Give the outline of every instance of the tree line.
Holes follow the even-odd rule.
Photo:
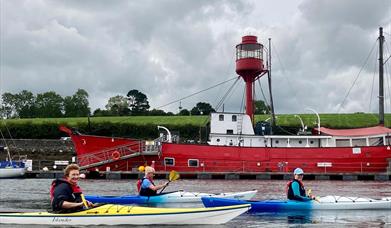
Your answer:
[[[7,92],[2,94],[2,103],[0,107],[0,116],[3,118],[50,118],[73,117],[85,117],[91,115],[91,110],[89,106],[88,93],[83,89],[79,89],[71,96],[62,96],[53,91],[46,92],[35,95],[32,92],[25,90],[15,94]],[[165,112],[164,110],[156,109],[150,110],[150,107],[147,96],[143,93],[135,89],[131,89],[125,96],[119,95],[109,98],[104,110],[99,108],[93,111],[92,116],[145,116],[149,115],[154,116],[179,115],[183,116],[194,115],[208,115],[216,110],[208,103],[204,102],[199,102],[190,110],[180,108],[179,112],[175,114],[171,112]],[[255,101],[255,110],[256,114],[265,114],[269,113],[270,108],[262,101]]]
[[[78,89],[76,93],[71,96],[67,96],[63,97],[55,92],[51,91],[37,94],[36,95],[29,91],[25,90],[15,94],[7,92],[2,94],[2,102],[0,108],[0,116],[7,119],[14,118],[50,118],[73,117],[85,117],[91,115],[91,108],[89,107],[88,94],[84,89]],[[173,112],[165,112],[164,110],[154,109],[150,110],[150,106],[146,94],[134,89],[128,92],[125,96],[119,95],[109,98],[104,110],[99,108],[92,112],[93,116],[123,116],[152,115],[156,116],[167,115],[175,115]],[[199,102],[191,110],[181,109],[177,115],[207,115],[215,111],[210,104],[203,102]]]

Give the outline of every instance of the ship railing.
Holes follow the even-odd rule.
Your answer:
[[[158,152],[151,147],[146,145],[145,141],[139,139],[139,141],[132,143],[106,149],[102,150],[96,152],[78,156],[78,162],[82,169],[86,169],[118,161],[118,160],[122,160],[142,155],[156,155]]]
[[[168,171],[173,169],[191,172],[217,172],[248,173],[266,173],[270,172],[287,173],[292,173],[295,168],[300,167],[304,169],[304,171],[308,170],[308,173],[322,173],[326,174],[333,173],[358,173],[362,174],[373,173],[385,173],[389,170],[391,170],[391,161],[361,162],[326,162],[312,162],[310,163],[294,162],[289,163],[284,161],[276,162],[238,161],[231,161],[221,160],[205,161],[199,160],[198,166],[190,167],[187,162],[175,161],[175,166],[168,165],[164,166],[164,171]]]

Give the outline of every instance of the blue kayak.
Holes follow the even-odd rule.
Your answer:
[[[257,192],[256,190],[251,190],[253,191],[235,192],[221,193],[215,194],[207,193],[191,192],[179,191],[163,193],[158,195],[149,197],[145,196],[134,195],[112,196],[89,195],[85,196],[86,200],[87,200],[93,203],[99,203],[122,204],[150,204],[173,203],[201,203],[201,197],[229,198],[239,199],[246,200],[250,199],[255,196]]]
[[[355,197],[329,196],[324,196],[326,197],[321,197],[316,200],[308,201],[305,202],[292,200],[274,200],[256,201],[248,200],[226,199],[217,198],[209,197],[202,197],[202,201],[205,207],[212,207],[234,205],[246,204],[250,204],[252,208],[248,211],[253,213],[264,212],[271,212],[294,211],[301,211],[324,210],[391,210],[391,198],[376,199]]]

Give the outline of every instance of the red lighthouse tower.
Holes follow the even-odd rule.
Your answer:
[[[254,81],[263,75],[268,71],[264,69],[263,58],[263,45],[257,42],[257,36],[242,36],[242,42],[236,46],[236,73],[240,75],[244,80],[246,84],[246,114],[250,116],[252,122],[254,123],[254,106],[253,97],[254,85]]]

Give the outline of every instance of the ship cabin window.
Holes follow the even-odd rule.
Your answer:
[[[237,116],[236,115],[232,115],[232,122],[236,122],[237,120]]]
[[[231,129],[227,129],[226,133],[227,131],[227,134],[232,135],[233,135],[233,130]]]
[[[310,144],[314,144],[314,141],[312,140],[311,139]]]
[[[276,140],[275,143],[278,144],[279,142],[279,140]]]
[[[164,159],[164,165],[167,166],[175,166],[175,159],[173,158],[167,157],[165,158]]]
[[[219,121],[224,121],[224,115],[220,114],[222,115],[219,115]]]
[[[216,141],[219,142],[220,142],[220,139],[218,137]]]
[[[302,141],[301,140],[298,141],[300,145],[301,143],[302,145]]]
[[[199,167],[199,160],[197,159],[189,159],[188,162],[188,167]]]

